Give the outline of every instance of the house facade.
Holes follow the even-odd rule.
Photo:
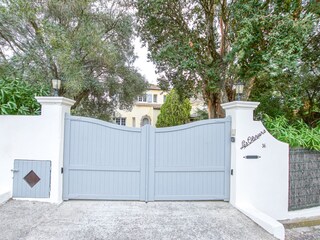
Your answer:
[[[131,110],[125,110],[117,109],[113,120],[116,124],[129,127],[135,127],[140,128],[147,124],[155,127],[160,110],[161,106],[165,102],[168,92],[162,90],[156,85],[150,84],[148,89],[142,96],[138,96]],[[192,108],[190,114],[190,121],[193,121],[197,116],[197,108],[202,110],[207,109],[202,98],[194,99],[193,97],[190,101]]]
[[[137,98],[131,110],[132,111],[127,110],[123,110],[117,109],[115,114],[114,121],[116,124],[125,126],[130,127],[141,127],[147,124],[154,126],[156,125],[157,118],[160,113],[160,109],[165,100],[166,96],[169,93],[162,91],[157,85],[150,84],[148,90],[142,95]]]

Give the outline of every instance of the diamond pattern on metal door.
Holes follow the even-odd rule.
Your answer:
[[[44,161],[38,160],[18,160],[14,160],[13,179],[13,197],[30,198],[50,198],[50,189],[51,167],[51,161],[45,160]]]

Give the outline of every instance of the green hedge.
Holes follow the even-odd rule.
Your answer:
[[[288,143],[292,147],[300,147],[320,151],[320,121],[315,128],[311,128],[305,123],[301,120],[291,123],[283,116],[272,118],[267,115],[265,115],[263,119],[264,125],[273,136],[279,140]]]
[[[0,115],[36,115],[40,113],[40,104],[36,101],[35,96],[46,96],[50,94],[49,88],[44,87],[35,85],[31,85],[31,84],[25,81],[18,79],[4,78],[0,78]]]

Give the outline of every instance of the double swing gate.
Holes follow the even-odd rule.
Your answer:
[[[212,120],[206,120],[169,128],[155,128],[149,125],[139,128],[129,128],[93,119],[66,115],[64,162],[64,199],[91,199],[151,201],[160,200],[229,200],[230,162],[230,134],[231,118]]]

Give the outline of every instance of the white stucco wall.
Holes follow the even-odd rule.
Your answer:
[[[254,207],[276,219],[285,219],[288,214],[288,207],[289,155],[289,148],[288,144],[276,140],[266,129],[260,121],[253,121],[253,111],[258,105],[258,103],[246,102],[233,102],[222,105],[226,111],[226,115],[232,116],[232,129],[236,140],[232,145],[232,155],[231,168],[234,169],[234,174],[231,178],[231,203],[238,205],[250,203]],[[255,159],[246,159],[244,157],[249,155],[257,155],[261,158]],[[255,141],[251,140],[257,135],[261,135]],[[245,147],[242,144],[248,142],[253,142]]]
[[[64,126],[64,119],[65,113],[70,112],[70,108],[74,101],[60,97],[40,97],[36,99],[42,104],[42,114],[39,116],[0,116],[0,130],[1,134],[0,143],[0,194],[9,192],[12,197],[13,174],[11,170],[15,159],[36,160],[50,160],[52,165],[51,176],[51,187],[50,198],[42,199],[34,199],[57,203],[62,202],[62,179],[61,168],[63,165],[63,148]]]
[[[222,105],[226,111],[226,115],[232,117],[232,134],[235,138],[235,142],[231,146],[231,169],[233,169],[233,175],[231,176],[230,197],[230,202],[256,221],[262,223],[261,225],[267,230],[273,229],[273,234],[280,239],[284,239],[284,229],[279,231],[279,224],[269,221],[267,215],[276,220],[286,219],[288,215],[288,193],[289,171],[289,145],[279,141],[272,136],[266,129],[260,121],[253,121],[253,110],[257,107],[259,103],[251,102],[239,102],[227,103]],[[256,154],[260,158],[254,159],[248,159],[244,157]],[[255,209],[256,213],[251,209]]]

